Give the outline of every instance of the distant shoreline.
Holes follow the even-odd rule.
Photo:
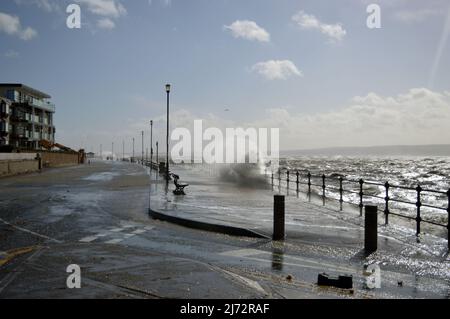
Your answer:
[[[435,145],[402,145],[382,146],[360,147],[337,147],[313,149],[297,150],[280,151],[280,156],[450,156],[450,144],[437,144]]]

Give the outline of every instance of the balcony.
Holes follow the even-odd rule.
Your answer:
[[[31,104],[34,106],[47,111],[54,113],[56,109],[55,105],[52,103],[48,101],[36,100],[35,98]]]
[[[56,109],[55,105],[54,104],[50,102],[45,100],[31,99],[24,99],[20,100],[14,100],[15,103],[25,104],[50,112],[54,113]]]

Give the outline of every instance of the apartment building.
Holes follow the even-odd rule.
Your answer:
[[[8,100],[4,98],[0,97],[0,146],[4,146],[9,145],[9,124],[10,110],[11,102]]]
[[[35,149],[39,149],[39,141],[46,140],[53,143],[55,140],[55,127],[53,121],[53,116],[55,112],[55,105],[50,102],[51,97],[47,94],[22,84],[4,83],[0,83],[0,146],[4,146],[8,145],[15,148]]]

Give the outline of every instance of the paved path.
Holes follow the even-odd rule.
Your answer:
[[[351,235],[332,245],[332,239],[339,237],[339,228],[321,243],[314,242],[313,238],[292,236],[283,244],[264,239],[240,238],[189,229],[150,219],[148,215],[149,202],[163,197],[170,198],[170,192],[165,194],[165,184],[153,176],[151,182],[148,172],[140,166],[123,163],[95,162],[91,165],[51,170],[42,173],[10,178],[0,180],[0,298],[305,298],[448,297],[448,280],[440,273],[419,275],[412,269],[382,264],[383,288],[375,291],[364,290],[363,264],[368,261],[359,254],[359,241]],[[323,271],[334,274],[346,272],[355,275],[355,290],[353,294],[341,290],[320,288],[315,285],[318,273]],[[179,202],[195,203],[195,197],[218,203],[213,192],[196,193],[212,181],[193,181],[187,196]],[[68,289],[66,267],[72,264],[80,265],[82,274],[82,289]],[[446,265],[444,260],[434,257],[428,261],[440,269]],[[348,222],[337,220],[346,227],[358,229],[357,225],[349,226]],[[403,281],[403,287],[397,287],[397,280]],[[231,195],[235,185],[229,184]],[[250,191],[246,196],[251,199]],[[330,221],[337,219],[328,217]]]

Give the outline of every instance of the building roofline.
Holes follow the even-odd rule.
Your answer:
[[[0,87],[7,88],[19,88],[39,98],[44,98],[49,99],[52,97],[51,96],[45,93],[20,83],[0,83]]]

